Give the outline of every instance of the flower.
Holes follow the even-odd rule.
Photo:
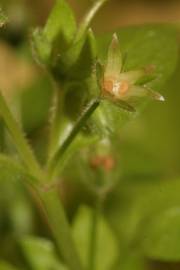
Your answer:
[[[159,101],[164,101],[164,97],[157,92],[150,89],[145,85],[138,85],[138,82],[151,73],[151,69],[144,68],[144,69],[133,70],[125,72],[122,70],[123,64],[119,41],[117,35],[114,33],[113,38],[108,51],[107,61],[104,70],[101,72],[100,85],[102,91],[101,93],[101,97],[112,101],[124,109],[130,111],[136,111],[132,105],[134,101],[142,97],[146,97],[147,96]]]

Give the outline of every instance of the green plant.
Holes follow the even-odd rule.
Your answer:
[[[158,25],[136,26],[119,29],[115,34],[110,33],[96,37],[90,28],[91,21],[106,0],[97,0],[78,27],[75,21],[73,12],[65,0],[57,0],[43,29],[37,29],[33,32],[31,41],[34,58],[49,74],[54,86],[51,110],[48,116],[50,124],[46,155],[40,163],[23,133],[22,129],[15,119],[2,94],[0,96],[0,114],[4,125],[9,132],[19,155],[17,163],[13,158],[2,153],[0,156],[1,178],[17,179],[25,180],[27,184],[41,203],[51,229],[59,256],[57,255],[51,242],[31,237],[20,240],[20,247],[30,269],[67,269],[71,270],[96,269],[144,269],[144,256],[161,259],[179,260],[179,244],[176,252],[169,253],[167,241],[160,234],[169,230],[172,221],[177,231],[174,237],[178,235],[179,214],[176,210],[179,206],[179,198],[175,191],[179,189],[179,183],[175,183],[169,192],[169,185],[161,187],[161,183],[153,183],[145,187],[141,183],[140,188],[133,189],[133,184],[123,183],[123,188],[119,186],[121,168],[118,150],[119,146],[119,134],[122,126],[139,114],[144,108],[150,98],[160,101],[164,100],[163,96],[151,89],[160,90],[174,73],[177,63],[178,56],[177,27],[172,25]],[[57,190],[58,184],[63,176],[80,180],[89,196],[93,198],[92,207],[81,209],[76,216],[72,229],[69,223]],[[151,201],[154,196],[154,204],[149,206],[148,195]],[[41,257],[46,258],[48,263],[43,263]],[[4,19],[2,15],[0,25],[4,24]],[[162,247],[161,241],[165,241],[166,246]],[[148,239],[141,236],[148,234]],[[145,192],[146,196],[138,196]],[[162,194],[157,193],[163,188]],[[160,211],[162,218],[157,215]],[[34,104],[27,104],[30,108]],[[7,265],[6,269],[12,269]]]

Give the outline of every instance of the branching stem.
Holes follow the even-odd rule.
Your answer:
[[[81,130],[82,129],[89,118],[99,105],[100,104],[100,100],[98,99],[94,99],[96,100],[92,100],[88,106],[86,108],[83,113],[74,126],[62,145],[61,146],[57,151],[54,156],[51,160],[48,166],[48,171],[50,179],[54,178],[56,174],[61,166],[61,162],[64,155],[66,151],[77,135]]]

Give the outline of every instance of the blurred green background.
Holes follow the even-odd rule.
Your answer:
[[[120,133],[118,146],[120,179],[118,189],[112,194],[107,202],[107,220],[111,219],[111,226],[116,229],[122,226],[125,234],[124,238],[131,236],[136,218],[137,210],[134,205],[139,204],[145,204],[147,215],[151,215],[151,210],[148,210],[148,197],[152,206],[154,198],[163,198],[170,206],[174,202],[173,206],[180,207],[178,199],[180,192],[180,124],[179,118],[180,114],[180,60],[174,75],[164,86],[164,94],[166,102],[162,104],[152,102],[145,109],[142,114],[125,126]],[[30,37],[31,29],[38,25],[43,25],[53,4],[53,0],[1,0],[1,4],[9,17],[9,24],[0,32],[0,86],[15,114],[22,124],[28,138],[35,148],[39,160],[43,163],[47,147],[48,114],[52,98],[52,84],[47,74],[32,60],[30,45]],[[35,204],[33,195],[30,196],[27,187],[22,186],[18,179],[18,175],[14,174],[13,182],[9,181],[12,176],[8,168],[0,164],[0,258],[11,262],[20,269],[24,269],[24,260],[23,248],[19,247],[18,240],[27,234],[51,238],[44,216],[39,207]],[[96,33],[101,33],[114,30],[122,26],[158,22],[172,23],[178,21],[180,17],[180,0],[128,0],[124,1],[116,0],[111,0],[98,14],[92,25]],[[86,195],[86,189],[81,181],[66,173],[59,189],[70,220],[72,220],[78,206],[82,202],[91,203],[91,196]],[[180,255],[174,262],[171,258],[164,261],[159,255],[146,251],[144,257],[145,268],[138,263],[138,256],[132,259],[132,265],[125,262],[120,270],[130,270],[153,269],[157,270],[180,269]],[[2,153],[7,153],[16,155],[9,136],[0,122],[0,149]],[[79,22],[92,1],[84,0],[68,0],[76,13]],[[177,250],[180,254],[180,218],[178,214],[176,226],[172,227],[172,239],[176,239]],[[122,225],[116,222],[122,210]],[[157,182],[157,189],[163,192],[157,193],[153,183]],[[162,204],[157,199],[153,207],[156,208],[156,203]],[[0,269],[6,269],[4,264],[0,265]],[[163,194],[164,185],[168,187]],[[73,161],[68,166],[73,166]],[[164,245],[169,242],[165,240]],[[167,195],[166,190],[170,190]],[[177,229],[177,234],[173,233]],[[31,265],[30,269],[35,269]]]

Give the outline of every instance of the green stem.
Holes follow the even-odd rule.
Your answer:
[[[92,20],[96,14],[100,9],[108,0],[96,0],[94,4],[90,10],[86,15],[83,20],[80,26],[76,36],[75,41],[76,42],[81,39],[81,38],[87,30]]]
[[[37,160],[30,146],[26,140],[24,135],[23,132],[14,118],[10,110],[9,109],[7,104],[2,94],[0,92],[0,115],[2,118],[12,137],[14,141],[18,151],[20,154],[22,159],[29,171],[31,175],[35,177],[37,179],[42,179],[43,182],[43,175],[41,169]]]
[[[96,100],[91,101],[89,105],[86,108],[82,115],[76,123],[75,125],[68,136],[67,137],[64,142],[55,154],[53,158],[51,160],[48,166],[48,170],[50,179],[54,178],[56,173],[61,166],[62,158],[63,158],[66,151],[75,138],[89,118],[99,105],[100,101],[99,99],[94,99]]]
[[[53,110],[52,121],[50,137],[49,154],[49,159],[53,156],[55,152],[58,147],[59,142],[60,130],[62,126],[63,118],[62,120],[63,114],[64,91],[61,91],[61,89],[57,89],[57,86],[55,89],[55,93],[53,103]]]
[[[42,201],[44,206],[51,229],[56,241],[59,252],[62,254],[70,270],[83,270],[80,260],[73,242],[69,227],[64,211],[63,207],[59,199],[56,189],[48,192],[44,192],[43,188],[39,189],[39,183],[46,183],[47,179],[47,176],[44,177],[44,174],[39,165],[30,147],[26,141],[22,131],[18,125],[12,114],[9,109],[3,96],[0,93],[0,114],[6,125],[11,134],[17,148],[22,157],[24,162],[28,168],[30,173],[34,176],[37,181],[35,189],[38,191],[38,194]]]
[[[57,244],[57,247],[64,259],[68,267],[68,269],[73,270],[82,270],[83,268],[81,262],[77,253],[75,245],[73,240],[71,234],[68,221],[67,221],[65,213],[62,204],[59,199],[59,196],[56,189],[54,189],[47,192],[41,192],[40,195],[41,199],[46,210],[47,215],[52,232]]]

